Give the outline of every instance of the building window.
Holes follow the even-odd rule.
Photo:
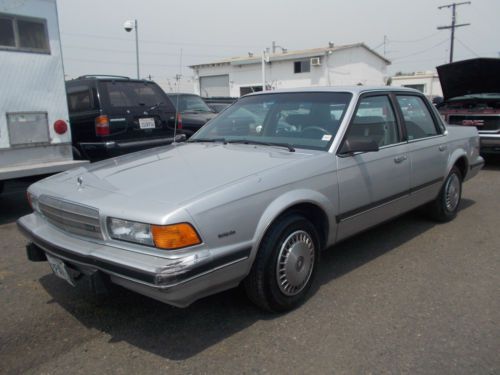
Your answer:
[[[424,93],[425,88],[425,84],[410,84],[408,85],[404,85],[404,87],[409,88],[415,89],[423,93]]]
[[[37,18],[25,17],[3,14],[0,13],[0,49],[25,52],[50,53],[50,47],[46,20]]]
[[[310,61],[308,58],[307,60],[303,60],[297,61],[294,62],[294,73],[303,73],[310,72]]]

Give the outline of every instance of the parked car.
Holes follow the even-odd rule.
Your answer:
[[[216,112],[218,113],[225,109],[234,103],[237,99],[238,98],[226,97],[212,97],[210,98],[203,98],[203,99],[208,106]]]
[[[173,142],[175,123],[175,109],[165,92],[154,81],[129,79],[128,77],[112,76],[86,75],[66,82],[67,96],[72,134],[73,150],[76,157],[95,161],[139,150],[167,144]]]
[[[473,127],[477,128],[480,136],[481,154],[500,154],[500,58],[478,58],[451,63],[437,67],[438,72],[445,100],[437,106],[439,110],[449,124]]]
[[[29,187],[28,194],[34,212],[17,220],[19,228],[29,239],[28,258],[34,261],[48,260],[55,274],[74,285],[82,274],[90,277],[94,285],[104,285],[106,280],[175,306],[185,307],[197,299],[243,283],[249,297],[262,308],[273,311],[285,311],[294,308],[306,298],[318,268],[321,251],[350,236],[424,204],[432,218],[444,222],[454,219],[459,209],[463,182],[476,175],[484,163],[479,154],[479,140],[476,128],[446,126],[431,103],[417,90],[390,87],[376,88],[358,86],[347,88],[317,88],[259,93],[246,96],[215,118],[188,141],[150,150],[84,167],[37,182]]]
[[[206,123],[216,116],[216,112],[207,105],[200,96],[193,94],[180,93],[178,94],[168,94],[172,102],[178,111],[178,119],[179,127],[186,136],[188,138],[201,128]]]

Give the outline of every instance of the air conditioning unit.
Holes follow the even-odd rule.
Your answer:
[[[321,66],[321,58],[319,57],[315,57],[310,59],[310,64],[313,66]]]

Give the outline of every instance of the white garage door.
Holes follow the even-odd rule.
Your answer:
[[[212,76],[200,77],[200,89],[202,97],[230,97],[229,84],[229,75],[218,75],[216,76]]]

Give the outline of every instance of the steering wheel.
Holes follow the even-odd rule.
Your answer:
[[[317,126],[309,126],[311,127],[306,127],[306,128],[302,130],[302,134],[311,133],[312,133],[312,138],[315,138],[315,134],[319,132],[322,133],[319,135],[330,135],[331,133],[327,130],[321,127]]]

